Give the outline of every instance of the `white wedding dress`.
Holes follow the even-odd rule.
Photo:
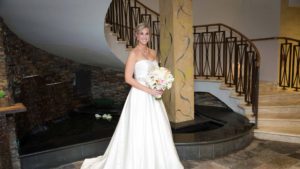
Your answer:
[[[181,163],[177,154],[173,140],[169,122],[163,102],[161,100],[157,100],[151,95],[136,88],[132,87],[128,95],[121,114],[118,124],[104,155],[95,158],[85,159],[80,169],[182,169],[184,168]],[[134,75],[136,80],[145,85],[144,80],[152,66],[157,66],[157,62],[148,60],[139,60],[135,65]]]

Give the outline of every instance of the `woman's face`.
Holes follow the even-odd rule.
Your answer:
[[[137,40],[139,44],[146,45],[148,43],[150,36],[149,29],[147,28],[146,28],[142,29],[142,30],[138,32],[136,36],[137,36]]]

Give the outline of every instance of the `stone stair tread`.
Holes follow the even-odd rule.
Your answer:
[[[274,105],[276,104],[272,105],[263,105],[259,104],[259,107],[257,108],[262,109],[271,108],[269,109],[274,108],[299,108],[299,113],[300,111],[300,105],[298,104],[282,105]],[[252,110],[252,107],[245,104],[241,104],[238,106],[242,108],[247,112],[249,111]],[[274,111],[276,111],[275,109]]]
[[[277,94],[279,95],[262,96],[259,97],[259,103],[264,103],[262,104],[267,103],[295,103],[295,102],[298,103],[300,102],[300,95],[296,94],[289,94],[283,95]]]
[[[271,117],[273,118],[259,118],[258,121],[267,121],[282,122],[300,122],[300,119],[286,118],[277,118]]]
[[[275,89],[276,90],[272,90],[266,91],[260,90],[259,93],[261,96],[265,96],[278,94],[282,95],[289,94],[299,94],[300,96],[300,92],[298,92],[293,90],[289,90]]]
[[[259,115],[259,119],[300,119],[300,113],[260,113]],[[246,116],[250,119],[254,118],[253,117],[251,113],[246,113]]]
[[[259,119],[300,119],[300,113],[262,113],[260,114],[259,115]]]
[[[283,100],[276,100],[272,101],[272,100],[269,101],[259,102],[259,106],[264,106],[262,107],[269,106],[273,106],[271,107],[276,106],[276,107],[281,106],[300,106],[300,99],[298,100],[299,99],[292,100],[287,99]]]
[[[268,92],[270,93],[264,92],[260,92],[259,94],[259,98],[264,98],[276,96],[279,97],[277,96],[284,97],[295,96],[293,97],[298,96],[300,96],[300,92],[294,92],[296,91],[292,92],[282,91],[280,92],[274,92],[272,93]]]
[[[205,77],[197,77],[193,80],[197,81],[201,80],[200,81],[215,82],[222,82],[223,83],[224,82],[224,78],[221,78],[219,79],[215,77],[209,77],[208,79]]]
[[[261,126],[259,128],[254,130],[254,132],[267,133],[269,133],[279,135],[296,136],[300,137],[300,129],[298,128],[291,128],[277,127]]]
[[[124,44],[126,44],[128,42],[124,40],[117,40],[117,43]]]

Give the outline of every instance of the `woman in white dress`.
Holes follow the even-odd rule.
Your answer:
[[[151,68],[158,65],[156,57],[155,51],[147,47],[150,37],[149,27],[146,24],[142,23],[136,27],[136,36],[138,44],[130,53],[125,68],[125,82],[132,86],[132,87],[128,95],[121,114],[118,124],[104,155],[94,158],[84,160],[81,169],[182,169],[184,168],[179,160],[173,140],[170,126],[167,114],[163,102],[160,100],[156,100],[154,96],[161,95],[163,91],[154,90],[147,87],[144,80]]]

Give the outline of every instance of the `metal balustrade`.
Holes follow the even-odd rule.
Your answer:
[[[241,96],[244,96],[244,99],[247,104],[252,105],[252,109],[257,125],[258,101],[259,75],[260,55],[254,44],[246,37],[241,33],[234,29],[224,24],[211,24],[207,25],[200,25],[194,26],[194,74],[195,78],[201,77],[205,77],[206,79],[215,78],[219,79],[224,78],[225,83],[230,87],[235,87],[235,91]]]
[[[194,72],[195,78],[204,77],[208,79],[213,77],[219,79],[223,78],[225,82],[229,87],[234,86],[237,93],[245,98],[245,102],[249,105],[251,104],[255,119],[256,126],[257,124],[258,104],[259,76],[260,55],[254,44],[242,34],[236,30],[224,24],[213,24],[209,25],[200,25],[194,26]],[[152,28],[151,40],[148,46],[154,49],[160,54],[159,43],[160,39],[159,18],[159,14],[150,9],[140,2],[136,0],[113,0],[108,11],[106,18],[106,22],[111,25],[111,31],[117,34],[118,39],[126,42],[127,47],[134,47],[136,42],[135,43],[134,29],[137,24],[141,22],[147,22]]]
[[[291,38],[282,37],[278,38],[281,42],[280,47],[279,76],[279,86],[281,86],[284,90],[286,87],[293,88],[297,91],[300,89],[300,40],[296,40]]]
[[[278,78],[279,86],[284,89],[288,88],[292,88],[296,90],[297,92],[300,88],[300,40],[292,38],[286,37],[269,37],[271,38],[266,38],[252,39],[252,41],[259,41],[274,40],[278,40],[280,44],[279,63],[279,80]]]

